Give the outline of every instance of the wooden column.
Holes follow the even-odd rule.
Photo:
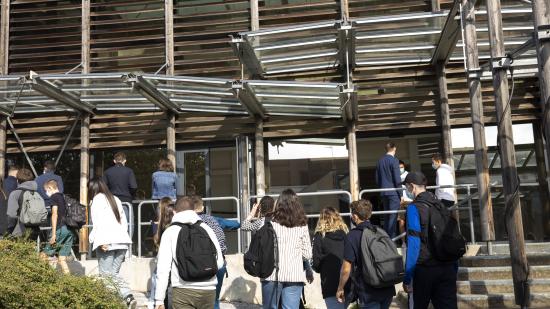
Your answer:
[[[537,50],[539,70],[539,83],[541,99],[541,103],[543,107],[543,120],[544,134],[546,137],[546,153],[550,155],[550,128],[550,110],[546,111],[546,109],[550,108],[550,39],[543,42],[537,41]],[[534,28],[537,32],[538,26],[550,25],[550,3],[546,0],[532,0],[532,6],[534,22]]]
[[[175,70],[174,61],[174,34],[173,19],[174,9],[173,4],[173,0],[165,0],[165,47],[166,65],[167,63],[166,72],[167,75],[174,75]]]
[[[6,175],[6,160],[7,142],[6,137],[7,139],[7,121],[5,116],[0,117],[0,179],[5,179]]]
[[[446,158],[446,162],[454,168],[453,155],[452,141],[450,119],[450,110],[448,97],[448,93],[447,82],[444,64],[438,64],[436,67],[436,72],[438,80],[439,95],[440,115],[442,131],[442,146],[444,157]]]
[[[535,236],[537,241],[544,241],[544,236],[550,234],[550,196],[547,178],[548,176],[545,155],[545,149],[544,140],[541,127],[540,122],[535,122],[533,125],[533,130],[536,162],[537,166],[537,181],[539,185],[539,193],[540,203],[538,208],[532,209],[532,217],[535,221]]]
[[[349,8],[349,1],[347,0],[340,0],[341,19],[344,20],[348,21],[350,19]]]
[[[508,84],[507,69],[493,67],[493,83],[498,126],[498,138],[501,161],[503,188],[505,199],[505,214],[506,228],[509,241],[516,305],[527,306],[529,302],[529,289],[525,288],[528,280],[529,268],[525,251],[525,246],[519,190],[519,178],[516,166],[516,158],[512,128],[511,107],[508,107],[510,97]],[[500,0],[487,0],[488,23],[491,52],[491,57],[493,62],[505,56],[504,39],[502,27],[502,17]]]
[[[87,214],[89,214],[88,203],[88,187],[90,163],[89,159],[90,131],[90,115],[83,115],[81,119],[81,143],[80,148],[81,152],[80,157],[80,202],[87,207]],[[90,18],[91,0],[82,0],[82,44],[81,51],[82,73],[86,74],[90,73]],[[81,259],[85,260],[88,252],[89,243],[88,238],[88,227],[82,227],[79,232],[79,250],[81,255]],[[86,224],[90,223],[87,216]]]
[[[440,0],[431,0],[431,8],[432,12],[439,12],[441,10],[440,5]]]
[[[477,37],[475,21],[475,1],[471,0],[462,0],[462,18],[464,22],[464,40],[466,55],[466,64],[468,72],[468,82],[471,110],[471,114],[474,144],[474,150],[476,166],[476,171],[479,199],[481,230],[481,236],[483,241],[494,241],[495,237],[491,196],[489,185],[489,175],[487,153],[487,148],[485,138],[485,132],[480,74],[474,74],[479,71],[479,61],[477,45]]]
[[[258,0],[250,0],[250,11],[251,17],[250,15],[251,21],[251,31],[256,31],[260,29],[259,20],[259,5]]]
[[[256,195],[264,195],[266,190],[265,189],[265,170],[264,149],[263,126],[263,119],[260,118],[256,120],[255,141],[255,159],[256,181]]]
[[[347,139],[346,139],[348,151],[349,165],[349,175],[350,191],[352,198],[351,202],[356,201],[360,199],[359,193],[360,189],[359,183],[358,162],[357,146],[356,137],[356,127],[355,123],[353,123],[348,125]]]
[[[86,205],[87,210],[87,214],[89,214],[88,201],[88,190],[89,172],[90,164],[89,157],[90,135],[90,115],[83,115],[81,121],[81,134],[80,157],[80,200],[81,204]],[[82,259],[85,261],[88,250],[89,243],[88,238],[88,227],[84,227],[80,229],[80,240],[79,247]],[[88,216],[86,219],[86,224],[90,223]]]
[[[1,9],[0,16],[1,14],[0,35],[0,74],[4,75],[8,74],[8,67],[9,45],[9,24],[10,0],[1,0]]]
[[[236,146],[237,150],[238,170],[239,179],[240,183],[240,199],[241,203],[240,208],[241,218],[246,218],[250,211],[249,198],[250,194],[249,177],[248,144],[248,137],[244,136],[238,136]],[[240,231],[238,232],[241,233],[241,247],[243,252],[248,247],[249,241],[249,233],[243,233]]]
[[[176,167],[176,129],[175,131],[176,123],[176,116],[174,113],[169,112],[167,115],[167,157],[171,162],[175,169]]]

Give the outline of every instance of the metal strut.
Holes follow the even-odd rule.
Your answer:
[[[62,147],[59,154],[58,155],[55,162],[55,166],[56,168],[67,146],[76,126],[80,120],[80,113],[76,118],[73,124],[67,137],[66,138]]]
[[[31,169],[35,177],[37,177],[38,176],[33,164],[25,149],[25,148],[17,133],[11,120],[11,117],[6,117],[7,121],[14,136],[19,145],[19,146],[25,157],[30,166]]]

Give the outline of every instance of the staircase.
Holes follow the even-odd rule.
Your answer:
[[[493,248],[493,255],[487,255],[486,247],[482,247],[477,256],[466,257],[461,260],[458,276],[457,288],[459,308],[519,308],[515,303],[509,248],[507,244],[495,244]],[[531,270],[531,308],[550,308],[550,243],[527,243],[526,249]]]

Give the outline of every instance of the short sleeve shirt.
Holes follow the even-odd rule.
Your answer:
[[[65,221],[64,219],[66,216],[67,211],[66,208],[66,203],[64,197],[61,193],[54,193],[50,198],[52,205],[52,207],[57,206],[57,212],[58,216],[57,221],[57,226],[58,230],[62,225],[65,225]]]
[[[360,224],[350,231],[347,236],[344,243],[344,259],[352,264],[352,272],[351,274],[353,282],[353,289],[359,300],[362,304],[371,302],[382,301],[395,295],[395,287],[381,288],[373,288],[365,283],[362,277],[361,237],[363,229],[371,225],[369,221],[365,221]]]

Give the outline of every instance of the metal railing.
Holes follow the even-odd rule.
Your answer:
[[[458,184],[460,185],[444,186],[427,186],[426,189],[443,189],[447,188],[460,189],[465,188],[467,194],[465,198],[450,208],[450,210],[465,211],[467,210],[469,215],[469,223],[470,235],[472,244],[476,244],[475,235],[473,212],[472,204],[472,200],[478,193],[471,195],[471,188],[476,186],[472,184]],[[375,193],[395,191],[403,191],[405,188],[387,188],[383,189],[365,189],[359,192],[359,197],[362,197],[366,193]],[[405,210],[385,210],[383,211],[373,211],[371,215],[377,215],[394,214],[405,213]],[[406,233],[404,233],[393,239],[394,241],[405,237]],[[467,204],[467,207],[460,207]]]
[[[142,257],[142,226],[150,226],[153,224],[149,221],[142,222],[142,207],[145,205],[150,205],[154,207],[158,204],[159,200],[142,200],[140,201],[134,201],[137,205],[138,220],[137,224],[138,244],[138,257]],[[239,199],[233,196],[226,196],[224,197],[208,197],[202,198],[203,202],[216,201],[231,201],[235,202],[236,208],[237,218],[225,218],[223,219],[236,220],[241,221],[240,203]],[[238,253],[241,253],[241,234],[240,229],[237,230],[238,246]]]

